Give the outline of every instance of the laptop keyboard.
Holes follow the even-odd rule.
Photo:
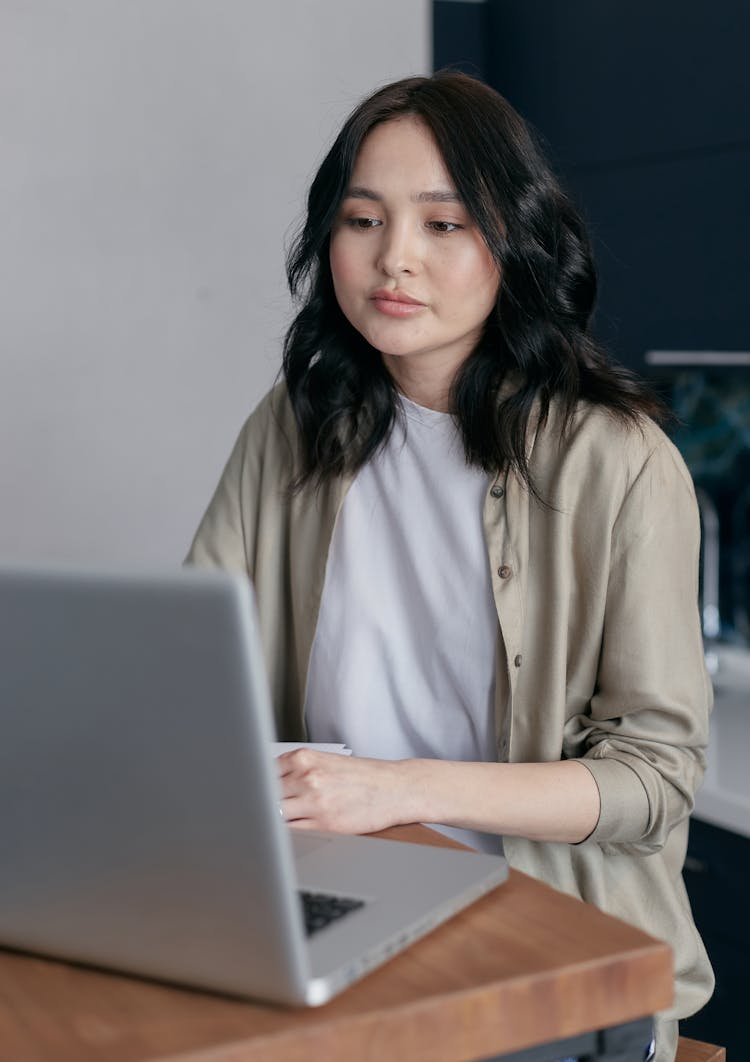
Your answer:
[[[363,906],[365,901],[357,899],[327,894],[314,893],[300,890],[299,894],[302,902],[306,933],[310,936],[350,912]]]

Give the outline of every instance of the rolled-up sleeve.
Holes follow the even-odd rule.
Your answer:
[[[674,825],[689,815],[704,771],[712,690],[705,667],[697,601],[700,530],[696,499],[688,472],[675,448],[665,439],[648,457],[625,497],[612,531],[611,558],[597,687],[589,706],[584,732],[579,735],[585,751],[581,759],[596,780],[601,807],[598,823],[588,840],[644,854],[660,850]]]

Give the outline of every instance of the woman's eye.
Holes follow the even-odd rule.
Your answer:
[[[380,219],[369,217],[354,217],[346,220],[346,224],[351,227],[358,230],[366,230],[380,225]]]
[[[428,223],[429,226],[432,230],[441,235],[450,233],[456,230],[463,228],[460,224],[447,221],[433,221]]]

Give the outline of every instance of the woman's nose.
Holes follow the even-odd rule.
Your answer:
[[[421,255],[418,235],[414,231],[412,227],[406,224],[392,224],[385,227],[380,246],[377,266],[387,275],[394,277],[405,273],[412,274],[418,270]]]

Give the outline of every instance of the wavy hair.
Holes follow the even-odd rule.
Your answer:
[[[360,144],[376,125],[407,115],[417,118],[430,130],[460,197],[502,273],[498,296],[478,344],[459,369],[451,388],[451,410],[462,435],[467,462],[492,474],[511,468],[534,494],[525,447],[530,416],[545,424],[553,397],[561,403],[563,433],[580,398],[601,405],[635,428],[644,415],[661,419],[666,412],[657,397],[633,374],[607,356],[588,330],[596,296],[596,278],[590,243],[582,219],[562,189],[522,119],[502,96],[482,82],[461,73],[443,70],[431,77],[411,77],[385,86],[366,98],[349,116],[311,183],[305,220],[286,257],[290,293],[302,304],[284,340],[283,371],[301,437],[302,470],[294,486],[359,470],[387,438],[398,412],[397,389],[378,352],[351,326],[337,304],[329,262],[330,232],[349,182]]]

